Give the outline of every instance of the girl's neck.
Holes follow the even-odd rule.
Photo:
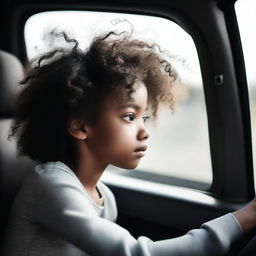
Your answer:
[[[75,162],[76,163],[68,163],[68,165],[73,171],[76,175],[87,191],[95,191],[96,189],[96,185],[97,183],[104,171],[107,166],[107,164],[100,163],[99,159],[95,159],[91,153],[86,149],[82,143],[80,145],[78,142],[77,149],[77,156],[78,156]]]
[[[69,167],[76,175],[85,189],[88,194],[95,203],[100,206],[103,204],[103,200],[102,196],[96,186],[97,183],[104,170],[104,168],[101,172],[99,169],[97,173],[96,171],[93,172],[89,170],[95,170],[94,168],[84,167],[84,165],[80,162],[81,163],[75,165],[70,162],[65,162]]]

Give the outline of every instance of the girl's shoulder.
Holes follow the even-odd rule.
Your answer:
[[[32,171],[28,175],[25,179],[18,194],[24,195],[22,196],[23,198],[25,193],[26,195],[31,194],[31,198],[36,197],[51,195],[61,193],[68,190],[75,190],[80,193],[83,193],[83,188],[80,183],[79,180],[69,167],[63,163],[58,161],[56,162],[47,162],[42,164],[36,165]]]
[[[43,190],[45,192],[42,194],[48,193],[52,193],[53,190],[55,198],[58,192],[61,196],[64,194],[73,194],[75,190],[82,196],[83,194],[84,200],[92,201],[89,196],[82,184],[78,178],[72,170],[65,164],[62,162],[59,161],[55,162],[49,162],[36,166],[34,171],[37,181],[37,189]],[[102,212],[102,217],[114,221],[117,219],[117,212],[116,201],[114,196],[111,190],[100,180],[97,182],[97,186],[104,200],[104,207],[96,207],[95,204],[90,204],[98,213]],[[78,194],[77,193],[73,198],[77,198]]]
[[[72,183],[78,185],[80,188],[82,185],[80,181],[76,175],[69,167],[69,166],[64,163],[60,161],[55,161],[57,162],[48,162],[35,166],[33,173],[32,172],[33,179],[37,180],[40,182],[45,182],[50,184],[55,183]]]
[[[85,196],[88,196],[82,184],[78,178],[72,170],[65,164],[62,162],[58,161],[56,162],[49,162],[42,164],[36,166],[34,170],[34,179],[38,181],[38,186],[44,186],[49,187],[58,185],[59,186],[67,187],[67,186],[71,187],[75,187],[84,193],[85,193]],[[111,190],[100,180],[97,183],[97,187],[102,195],[105,201],[108,201],[108,204],[111,204],[112,208],[115,208],[116,203],[115,198]]]

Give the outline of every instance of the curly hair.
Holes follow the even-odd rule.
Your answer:
[[[41,162],[64,160],[72,157],[72,138],[69,134],[67,129],[69,118],[74,117],[92,124],[97,118],[97,112],[102,101],[107,97],[116,92],[127,91],[127,97],[132,101],[133,86],[135,82],[140,81],[144,83],[147,89],[149,105],[153,117],[156,117],[159,104],[166,104],[174,111],[175,101],[172,88],[178,76],[175,70],[169,61],[161,56],[161,51],[157,44],[151,44],[135,39],[124,33],[119,34],[111,32],[94,38],[89,48],[84,51],[78,48],[78,43],[75,39],[71,39],[63,32],[54,36],[63,36],[66,42],[74,44],[73,48],[56,48],[35,60],[31,63],[24,80],[20,82],[24,87],[17,99],[15,117],[8,138],[16,137],[19,155],[28,155],[31,159]]]

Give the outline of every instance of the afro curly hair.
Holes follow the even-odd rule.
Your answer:
[[[173,93],[173,85],[179,76],[169,61],[163,57],[159,46],[155,44],[151,45],[143,41],[132,38],[131,34],[110,32],[100,36],[95,37],[88,49],[84,51],[78,48],[78,42],[74,39],[69,38],[66,33],[62,32],[53,36],[61,36],[68,42],[75,45],[70,48],[57,48],[41,56],[31,63],[24,80],[20,82],[24,87],[17,98],[15,116],[9,135],[9,139],[16,137],[19,155],[25,155],[41,163],[49,161],[64,161],[72,156],[72,138],[69,134],[67,127],[70,117],[75,117],[89,123],[95,122],[99,107],[105,98],[118,91],[127,91],[127,97],[132,101],[133,86],[137,81],[144,82],[148,92],[148,103],[154,117],[156,118],[159,104],[166,104],[174,111],[175,101]]]

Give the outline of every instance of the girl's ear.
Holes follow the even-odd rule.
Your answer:
[[[68,130],[69,134],[75,138],[81,140],[85,140],[87,137],[87,132],[85,123],[81,120],[76,119],[72,119],[69,123]]]

